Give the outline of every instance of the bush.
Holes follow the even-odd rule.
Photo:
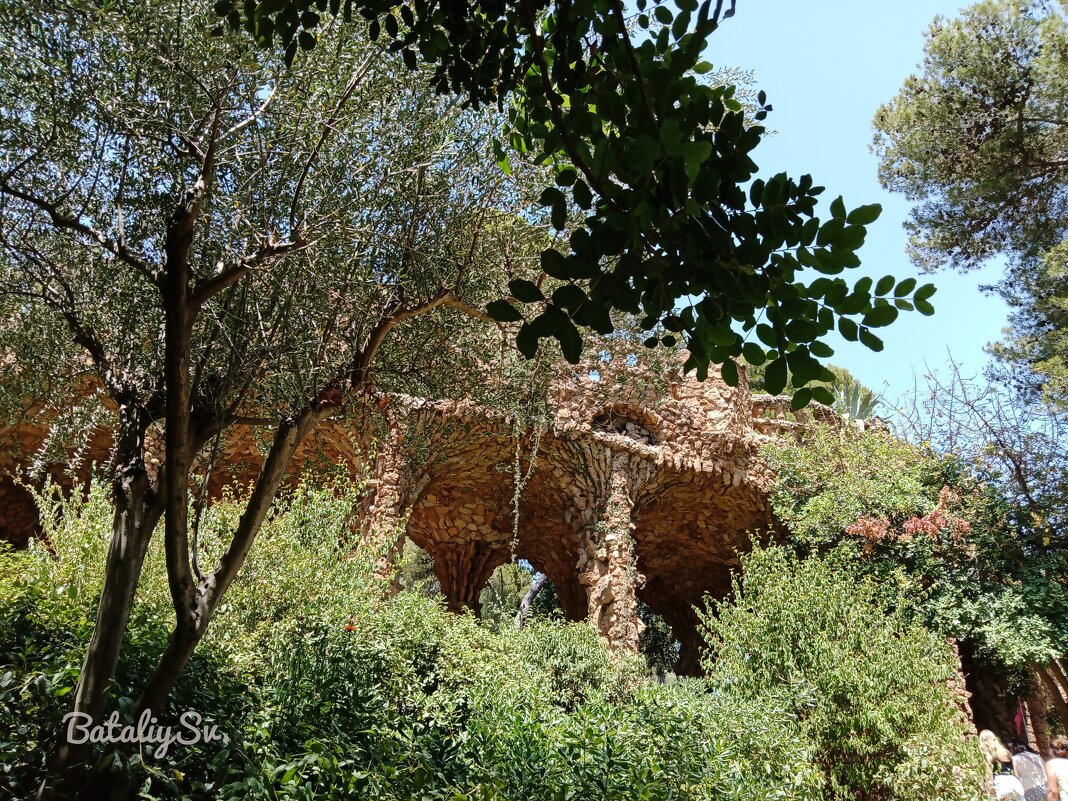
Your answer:
[[[1063,581],[1063,557],[1031,542],[1031,532],[1019,523],[1020,514],[996,483],[984,477],[982,465],[969,464],[956,455],[942,455],[882,432],[815,427],[801,444],[783,441],[766,445],[762,451],[776,475],[771,496],[773,511],[789,530],[787,542],[801,554],[837,552],[852,554],[851,571],[896,584],[920,621],[930,629],[957,639],[984,662],[1026,672],[1034,664],[1043,664],[1068,651],[1068,618],[1062,613],[1068,602],[1068,588]]]
[[[870,583],[855,579],[832,557],[801,559],[782,547],[756,551],[743,558],[743,579],[736,583],[733,601],[717,604],[713,613],[703,617],[709,649],[705,663],[713,689],[788,712],[794,721],[790,737],[812,753],[824,799],[971,799],[980,797],[983,775],[976,744],[965,737],[971,727],[954,694],[957,662],[948,642],[896,614],[887,614],[878,602],[879,590]]]
[[[523,630],[485,625],[470,616],[456,616],[418,589],[386,601],[372,577],[372,565],[347,545],[356,498],[345,487],[300,488],[276,507],[226,601],[159,719],[172,722],[184,710],[196,710],[221,727],[230,741],[173,748],[164,758],[99,749],[95,755],[116,785],[143,799],[516,799],[797,799],[813,797],[813,752],[792,740],[793,717],[776,704],[713,693],[698,679],[660,685],[653,682],[641,656],[612,655],[590,625],[535,618]],[[39,781],[67,710],[93,622],[112,514],[106,489],[96,483],[84,499],[43,498],[46,534],[54,553],[35,543],[28,551],[0,553],[0,797],[28,798]],[[172,619],[160,542],[155,542],[148,557],[113,694],[116,708],[127,711],[163,648]],[[205,561],[220,549],[239,507],[224,500],[209,509],[200,530]]]

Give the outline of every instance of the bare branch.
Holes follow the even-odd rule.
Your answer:
[[[235,264],[196,284],[192,289],[192,304],[195,309],[202,306],[215,295],[238,281],[251,270],[265,265],[275,259],[299,249],[305,244],[299,236],[294,241],[276,242],[271,238],[257,253],[244,256]]]
[[[57,229],[75,232],[91,239],[112,255],[133,267],[151,282],[158,283],[160,271],[141,256],[122,243],[114,240],[101,231],[90,226],[75,217],[63,213],[56,204],[44,198],[14,186],[5,178],[0,180],[0,192],[28,203],[46,213]]]
[[[271,101],[275,96],[277,90],[275,86],[261,105],[242,121],[234,125],[226,131],[219,137],[220,141],[225,140],[234,134],[239,132],[249,125],[256,121],[264,112]]]
[[[334,130],[337,119],[344,106],[351,97],[369,71],[374,62],[383,52],[383,48],[376,48],[367,57],[354,73],[346,86],[329,118],[324,122],[322,131],[319,138],[308,157],[296,185],[290,207],[289,218],[290,231],[296,227],[296,216],[304,184],[314,162],[330,134]]]

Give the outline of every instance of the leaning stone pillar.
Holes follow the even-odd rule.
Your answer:
[[[954,667],[954,674],[948,682],[949,686],[955,697],[957,707],[968,724],[967,736],[974,737],[978,735],[974,720],[974,713],[970,701],[972,694],[968,689],[958,644],[955,637],[949,637],[948,641],[952,651],[952,659]]]
[[[636,591],[645,580],[637,570],[634,539],[633,504],[628,454],[609,451],[603,465],[607,469],[599,488],[604,493],[597,503],[592,505],[580,538],[578,569],[580,583],[586,586],[589,618],[613,648],[636,652],[643,625],[638,617]]]
[[[399,590],[396,567],[403,549],[408,520],[414,503],[427,480],[427,476],[415,473],[406,440],[410,432],[408,426],[391,413],[386,413],[387,434],[381,443],[372,472],[373,495],[366,517],[364,544],[376,558],[376,576],[384,580],[391,579],[391,591]]]

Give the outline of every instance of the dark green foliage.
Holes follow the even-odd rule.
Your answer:
[[[714,691],[778,704],[793,717],[793,741],[812,752],[823,799],[977,799],[982,797],[982,776],[977,748],[964,737],[969,725],[953,693],[955,661],[949,643],[899,615],[887,615],[879,601],[882,594],[876,587],[851,577],[851,565],[820,558],[799,559],[784,548],[753,551],[743,559],[743,575],[730,602],[717,604],[705,621],[709,651],[705,662]]]
[[[1068,602],[1063,553],[1031,538],[1031,529],[1021,524],[1020,512],[1003,492],[982,460],[971,464],[956,456],[942,456],[884,433],[818,428],[802,444],[780,443],[764,448],[777,476],[771,500],[776,514],[789,528],[789,541],[800,553],[848,552],[854,570],[892,583],[918,617],[931,629],[966,643],[981,659],[1018,669],[1068,653],[1068,631],[1063,612]]]
[[[644,602],[638,601],[638,615],[645,627],[639,639],[639,652],[643,655],[650,670],[660,677],[673,672],[677,663],[679,650],[669,625]]]
[[[874,148],[881,160],[880,177],[883,185],[917,202],[909,224],[911,256],[926,271],[947,266],[962,270],[975,269],[998,254],[1008,257],[1009,268],[998,288],[1012,308],[1012,331],[998,351],[1016,374],[1021,366],[1034,373],[1013,376],[1059,400],[1068,384],[1064,312],[1064,241],[1068,231],[1068,163],[1065,159],[1068,125],[1062,110],[1068,95],[1068,30],[1063,3],[987,0],[964,9],[958,19],[936,18],[927,32],[921,72],[908,78],[899,93],[876,113]]]
[[[872,418],[882,402],[881,397],[864,385],[849,371],[829,363],[827,370],[831,376],[828,380],[814,383],[807,387],[789,393],[795,398],[804,390],[811,392],[811,398],[831,407],[843,417],[855,420],[867,420]],[[766,392],[766,365],[762,362],[755,363],[749,362],[747,369],[750,390],[759,393]],[[795,409],[808,404],[808,399],[802,404],[794,404]]]
[[[417,590],[385,602],[366,565],[338,544],[346,534],[353,498],[328,488],[301,490],[269,520],[215,623],[160,718],[170,723],[183,710],[199,710],[230,737],[228,745],[175,746],[166,757],[108,755],[106,768],[117,791],[128,783],[145,799],[432,799],[436,801],[562,799],[811,799],[812,754],[791,740],[790,715],[765,702],[710,693],[702,680],[657,685],[639,657],[612,655],[590,626],[536,618],[520,631],[503,625],[498,632],[469,616],[455,616]],[[97,484],[84,504],[76,500],[45,520],[56,556],[40,548],[0,554],[0,793],[26,797],[39,780],[75,682],[101,576],[110,512],[106,490]],[[116,683],[116,699],[141,686],[162,647],[169,600],[161,553],[151,550]],[[201,532],[206,550],[215,550],[241,506],[222,503],[210,508]]]
[[[748,115],[733,86],[713,85],[700,77],[713,69],[701,58],[711,35],[734,10],[712,0],[639,3],[636,21],[616,0],[581,0],[577,2],[412,0],[399,7],[377,0],[330,4],[328,13],[365,17],[373,39],[383,35],[411,68],[421,59],[435,66],[432,81],[439,93],[458,93],[473,105],[509,100],[508,121],[495,148],[499,165],[508,173],[511,154],[552,165],[556,178],[539,196],[547,219],[567,240],[542,252],[542,270],[561,284],[550,296],[530,282],[512,282],[512,299],[490,302],[486,311],[501,322],[520,322],[515,345],[532,358],[543,339],[556,339],[568,361],[577,362],[584,347],[580,327],[606,334],[613,332],[612,311],[634,315],[649,347],[674,347],[682,338],[690,352],[686,367],[704,378],[711,364],[718,364],[727,383],[738,381],[732,360],[748,342],[770,352],[768,391],[780,393],[789,375],[796,388],[828,377],[819,360],[833,352],[823,339],[833,330],[878,352],[883,345],[873,330],[893,322],[902,308],[930,314],[931,285],[862,278],[851,285],[838,275],[861,264],[857,252],[881,210],[877,204],[847,210],[841,197],[830,204],[828,220],[815,217],[819,188],[810,176],[757,178],[753,152],[765,132],[761,123],[772,108],[761,91]],[[267,0],[257,3],[220,0],[215,9],[235,29],[242,26],[263,46],[282,45],[289,59],[315,41],[306,34],[328,9],[326,0]]]

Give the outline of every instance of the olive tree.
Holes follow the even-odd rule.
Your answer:
[[[138,710],[158,707],[167,696],[250,550],[299,444],[318,423],[344,412],[350,399],[377,387],[429,393],[508,383],[487,381],[486,369],[503,369],[499,333],[479,307],[503,293],[506,280],[527,275],[544,235],[524,208],[521,184],[499,172],[485,142],[493,117],[465,110],[400,75],[395,57],[348,26],[324,28],[316,52],[287,63],[241,36],[212,32],[212,9],[199,3],[5,3],[0,4],[0,50],[8,64],[0,78],[0,299],[9,315],[0,327],[4,354],[37,354],[22,371],[67,377],[90,373],[117,415],[111,476],[115,503],[112,536],[95,630],[86,654],[72,709],[100,719],[149,540],[161,519],[176,623],[165,650],[138,703]],[[239,423],[266,427],[271,441],[229,546],[215,565],[200,564],[190,507],[194,470],[211,455],[211,444]],[[83,750],[66,743],[56,756],[54,775],[69,786],[78,779]],[[146,437],[161,432],[164,455],[157,471],[146,466]],[[460,322],[472,317],[485,321],[482,333]]]

